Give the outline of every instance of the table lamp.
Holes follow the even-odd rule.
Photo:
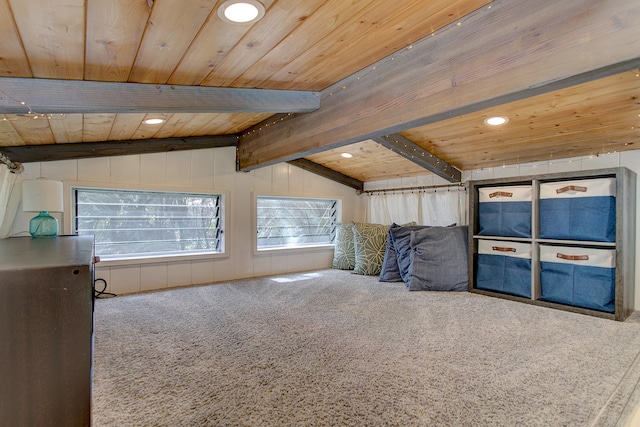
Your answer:
[[[34,211],[40,213],[30,220],[30,224],[29,231],[33,238],[37,238],[56,237],[58,233],[58,220],[50,215],[49,212],[63,212],[63,183],[59,181],[54,181],[41,178],[34,180],[27,180],[22,182],[22,203],[24,211]]]

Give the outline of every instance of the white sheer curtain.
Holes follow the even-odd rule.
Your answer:
[[[7,166],[0,164],[0,240],[10,236],[13,223],[21,198],[21,193],[19,190],[19,182],[21,179],[18,174],[12,173]]]
[[[453,190],[445,190],[426,192],[421,194],[421,199],[420,224],[429,225],[445,226],[453,224],[462,225],[467,224],[467,220],[466,207],[467,203],[466,198],[466,191],[458,188]]]
[[[452,224],[467,225],[467,194],[464,188],[453,187],[447,188],[418,190],[410,191],[395,191],[372,193],[368,195],[366,214],[367,222],[383,224],[389,224],[393,223],[402,224],[415,221],[420,225],[447,226]]]
[[[413,221],[417,221],[417,216],[416,214],[419,210],[419,195],[412,193],[403,194],[401,193],[395,193],[387,194],[379,193],[370,195],[367,206],[367,222],[382,224],[390,224],[394,222],[398,224],[404,224]]]

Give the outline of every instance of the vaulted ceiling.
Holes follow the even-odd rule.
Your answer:
[[[640,142],[640,3],[635,0],[495,0],[262,0],[267,12],[260,22],[236,25],[219,19],[217,9],[223,0],[0,0],[0,153],[21,162],[237,145],[239,169],[247,170],[287,161],[358,187],[362,182],[423,174],[431,171],[455,182],[463,170],[636,149]],[[482,120],[493,115],[508,116],[508,124],[490,128]],[[145,118],[164,118],[161,125],[144,124]],[[343,152],[352,153],[351,160],[339,156]]]

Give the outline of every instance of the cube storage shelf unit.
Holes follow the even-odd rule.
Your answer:
[[[469,181],[469,291],[495,297],[622,321],[633,311],[635,270],[636,173],[623,167],[616,168]],[[588,240],[581,238],[541,238],[541,199],[541,185],[545,189],[564,182],[555,192],[586,192],[586,188],[574,182],[585,180],[589,183],[599,181],[614,181],[615,202],[609,217],[611,238]],[[549,269],[543,266],[556,265],[555,261],[548,264],[550,251],[558,253],[552,257],[565,258],[557,262],[571,263],[575,260],[590,258],[583,253],[595,253],[592,259],[600,258],[599,254],[609,254],[610,269],[603,269],[605,280],[611,280],[611,289],[603,292],[613,291],[613,303],[603,307],[598,306],[598,296],[591,296],[588,286],[586,292],[586,304],[568,302],[543,295],[543,281],[549,289],[556,285],[562,287],[569,281],[563,271],[558,274],[548,273]],[[492,213],[487,215],[486,204],[481,208],[480,198],[508,196],[525,190],[530,189],[530,224],[524,223],[521,211],[503,213],[504,223]],[[518,257],[506,262],[508,267],[490,270],[482,263],[479,274],[478,259],[488,247],[500,255]],[[509,289],[498,289],[480,285],[488,277],[494,277],[503,274]],[[480,230],[480,214],[483,210],[482,226],[493,219],[500,223],[489,235]],[[593,222],[598,227],[607,221],[597,217]],[[574,279],[581,286],[590,281],[587,272],[587,280]],[[602,282],[600,274],[596,273],[593,282]],[[565,223],[557,222],[559,229],[567,228]],[[571,229],[580,229],[580,224],[571,224]],[[548,218],[543,221],[543,226],[549,228]],[[529,264],[529,269],[517,267]],[[605,212],[597,207],[594,212]],[[501,226],[508,227],[506,232]],[[547,202],[543,202],[546,211]]]

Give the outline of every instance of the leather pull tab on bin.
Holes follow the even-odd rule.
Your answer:
[[[489,198],[500,197],[510,197],[514,196],[512,192],[498,191],[490,194],[489,193]]]
[[[587,255],[571,255],[559,253],[557,253],[556,257],[561,259],[573,261],[584,261],[589,260],[589,256]]]
[[[503,247],[493,246],[492,249],[493,251],[506,252],[516,252],[516,250],[515,248]]]
[[[568,191],[583,192],[587,192],[587,187],[583,186],[569,185],[564,187],[563,187],[556,190],[556,193],[559,194],[564,193]]]

